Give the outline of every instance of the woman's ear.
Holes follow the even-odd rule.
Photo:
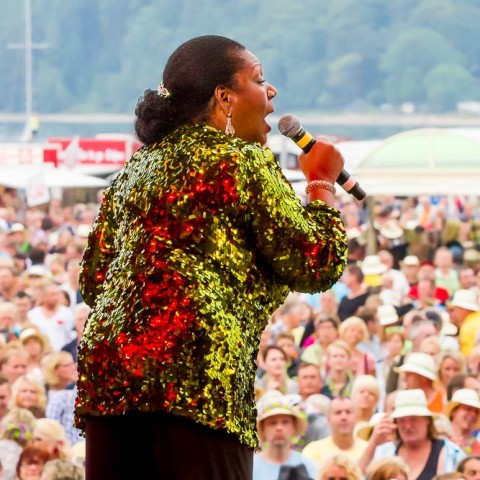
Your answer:
[[[219,85],[215,88],[214,95],[215,101],[218,106],[223,112],[226,116],[231,108],[231,97],[232,91],[227,87]]]

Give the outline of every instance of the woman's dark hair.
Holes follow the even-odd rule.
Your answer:
[[[476,455],[469,455],[459,462],[457,466],[457,471],[461,473],[464,473],[466,468],[466,464],[471,460],[479,460],[480,462],[480,456]]]
[[[281,348],[275,345],[269,345],[263,352],[263,359],[264,361],[267,359],[269,352],[273,350],[281,352],[282,356],[284,357],[285,361],[288,361],[288,357],[285,351]]]
[[[243,67],[243,61],[238,53],[245,50],[244,46],[233,40],[221,36],[209,35],[195,38],[186,42],[176,49],[169,58],[165,67],[163,75],[163,84],[169,93],[165,96],[159,95],[156,90],[146,90],[143,97],[139,99],[135,111],[136,119],[135,128],[138,139],[147,144],[153,143],[162,139],[165,135],[178,126],[195,121],[205,121],[209,102],[217,86],[222,85],[233,88],[234,84],[233,76]]]

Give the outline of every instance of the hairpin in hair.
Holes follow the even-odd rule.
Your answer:
[[[164,85],[163,81],[158,85],[157,90],[158,95],[165,98],[169,98],[171,95],[169,91]]]

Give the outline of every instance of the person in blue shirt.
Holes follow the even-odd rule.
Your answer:
[[[261,451],[255,454],[253,465],[253,480],[277,480],[282,466],[289,466],[301,468],[311,479],[316,478],[317,469],[315,463],[292,448],[295,438],[303,435],[307,426],[307,420],[305,414],[296,402],[293,395],[283,395],[279,392],[271,391],[262,397],[257,404],[258,413],[257,422],[258,436],[262,446]]]

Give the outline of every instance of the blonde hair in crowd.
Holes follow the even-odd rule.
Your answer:
[[[341,467],[345,469],[347,480],[363,480],[363,476],[361,471],[359,467],[346,454],[340,453],[327,458],[325,460],[322,464],[318,473],[317,480],[327,480],[327,473],[330,467],[335,466]]]

